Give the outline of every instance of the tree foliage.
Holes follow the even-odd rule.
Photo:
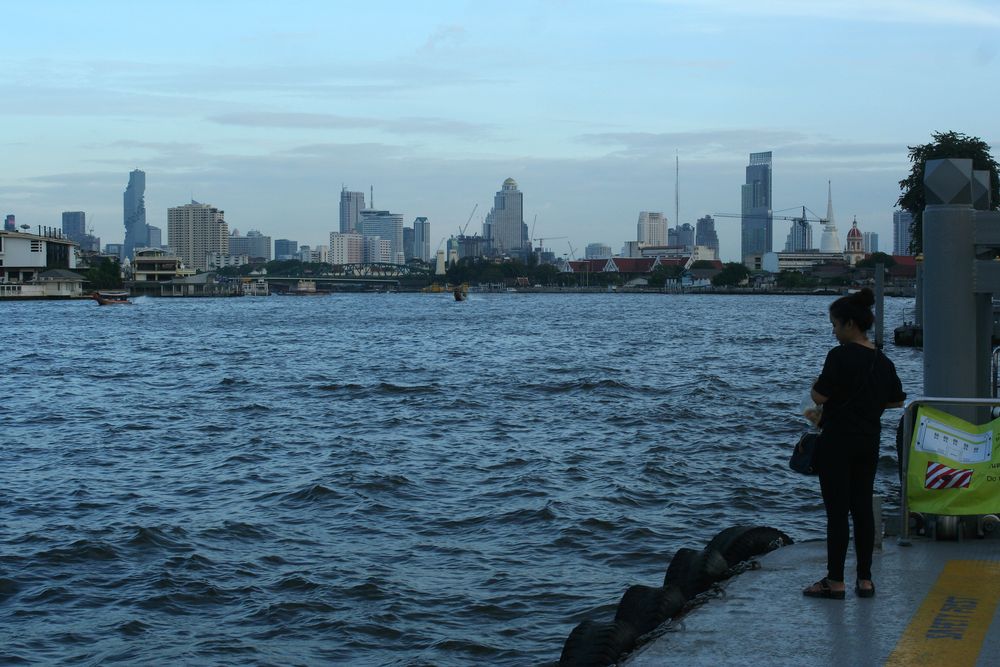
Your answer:
[[[989,145],[978,137],[971,137],[962,133],[950,131],[932,133],[933,141],[926,144],[908,147],[911,164],[911,170],[908,176],[899,182],[901,193],[896,205],[912,214],[913,220],[911,231],[911,251],[915,254],[922,252],[922,216],[926,203],[924,188],[924,168],[926,160],[948,158],[970,158],[973,162],[973,169],[991,171],[991,200],[993,208],[1000,206],[1000,166],[990,153],[991,149]]]
[[[102,257],[100,262],[90,267],[85,274],[86,279],[94,289],[120,289],[123,285],[123,281],[121,275],[121,268],[117,258]]]
[[[895,265],[896,263],[892,256],[882,252],[876,252],[857,263],[857,267],[862,268],[873,268],[878,264],[883,264],[884,268],[887,269]]]
[[[750,271],[746,266],[741,263],[735,262],[729,262],[724,264],[723,268],[711,281],[713,286],[735,286],[744,283],[750,275]]]

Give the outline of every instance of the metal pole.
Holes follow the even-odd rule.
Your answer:
[[[883,263],[876,263],[875,269],[875,344],[878,349],[883,349],[884,345],[884,276],[885,268]]]

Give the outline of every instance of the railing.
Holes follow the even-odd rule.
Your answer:
[[[903,441],[901,449],[901,516],[900,535],[898,543],[903,546],[910,546],[909,531],[909,511],[907,495],[908,489],[908,473],[909,455],[913,434],[913,430],[917,408],[922,405],[959,405],[984,407],[988,406],[993,408],[1000,407],[1000,398],[955,398],[921,397],[907,401],[904,413],[904,424]]]

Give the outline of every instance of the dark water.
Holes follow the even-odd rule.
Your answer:
[[[4,387],[0,431],[0,662],[215,664],[525,665],[555,660],[571,627],[589,615],[609,616],[627,584],[657,585],[674,550],[701,546],[721,528],[743,521],[777,526],[799,539],[822,536],[822,508],[815,482],[786,469],[787,450],[804,425],[796,410],[833,339],[825,314],[831,297],[579,295],[475,295],[462,304],[443,294],[214,300],[141,300],[133,307],[99,307],[91,302],[0,303],[0,362]],[[920,352],[888,348],[909,393],[920,393]],[[891,432],[884,434],[879,489],[896,493]],[[888,330],[911,314],[912,300],[887,301]]]

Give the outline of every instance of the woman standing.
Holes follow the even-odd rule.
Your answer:
[[[844,568],[849,538],[848,514],[853,522],[857,569],[855,591],[859,597],[874,597],[875,591],[871,570],[875,528],[872,504],[881,430],[881,415],[887,407],[901,407],[906,397],[893,364],[868,338],[867,333],[875,320],[872,311],[874,296],[870,289],[865,288],[858,292],[838,299],[829,306],[829,316],[838,345],[828,352],[821,374],[811,390],[812,399],[824,408],[819,424],[822,428],[815,457],[827,518],[828,571],[826,577],[802,591],[805,596],[839,599],[845,598]]]

